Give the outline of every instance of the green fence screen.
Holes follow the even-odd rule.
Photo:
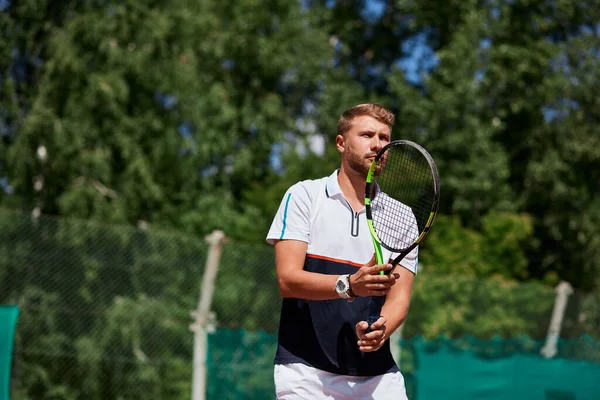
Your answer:
[[[576,360],[562,357],[547,359],[539,355],[540,343],[523,338],[515,340],[495,339],[487,342],[483,342],[472,339],[458,341],[447,339],[438,340],[433,343],[418,338],[410,342],[415,353],[416,367],[416,389],[413,397],[418,400],[457,399],[479,399],[494,400],[517,399],[540,400],[596,400],[600,398],[600,364],[591,360]],[[600,353],[600,344],[585,336],[577,340],[561,341],[558,354],[569,352],[575,344],[582,347],[586,342],[590,349],[590,358],[596,358]]]
[[[408,395],[410,400],[456,400],[475,399],[498,400],[516,399],[539,400],[597,400],[600,396],[600,343],[585,335],[580,338],[559,341],[558,357],[547,359],[539,355],[542,342],[523,337],[515,339],[494,339],[483,341],[470,337],[459,339],[440,338],[435,340],[429,340],[419,337],[403,341],[400,362],[406,381]],[[276,334],[220,329],[209,336],[208,375],[208,399],[265,399],[274,398],[272,363],[276,345]],[[586,356],[577,355],[578,359],[568,358],[585,348]]]
[[[10,382],[12,359],[12,354],[15,331],[19,310],[16,306],[0,305],[0,399],[9,399]]]

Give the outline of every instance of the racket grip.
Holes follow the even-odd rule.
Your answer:
[[[368,333],[371,332],[371,325],[379,319],[381,311],[383,305],[385,300],[385,296],[372,296],[370,302],[369,311],[369,315],[367,319],[368,327],[366,332]]]

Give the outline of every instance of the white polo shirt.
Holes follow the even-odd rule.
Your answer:
[[[267,236],[267,242],[273,244],[275,240],[288,239],[303,241],[308,243],[307,257],[323,257],[359,267],[368,262],[374,254],[374,250],[366,219],[365,209],[355,213],[343,194],[337,178],[338,169],[328,177],[315,180],[308,180],[300,182],[290,187],[284,196],[278,211],[273,221]],[[398,264],[413,272],[417,273],[418,257],[418,246]],[[383,248],[383,260],[393,259],[397,254]]]
[[[372,258],[374,250],[367,223],[365,209],[355,213],[340,189],[337,169],[332,175],[321,179],[303,181],[294,185],[286,192],[266,238],[271,245],[277,240],[300,240],[308,244],[304,270],[324,274],[340,275],[353,273]],[[370,297],[358,297],[351,303],[343,299],[321,300],[317,301],[291,298],[283,298],[275,364],[301,363],[339,375],[370,376],[381,375],[396,367],[387,342],[378,351],[366,353],[359,352],[354,326],[359,322],[368,319]],[[416,273],[418,247],[403,259],[399,265]],[[393,258],[395,254],[383,248],[384,261]]]

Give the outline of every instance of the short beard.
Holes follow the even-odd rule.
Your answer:
[[[366,164],[366,159],[362,157],[356,153],[350,152],[347,157],[347,161],[350,168],[362,176],[366,178],[368,174],[370,168],[370,164]]]

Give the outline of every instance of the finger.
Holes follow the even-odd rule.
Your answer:
[[[370,267],[370,269],[369,273],[373,275],[377,274],[382,271],[388,271],[392,269],[392,265],[390,264],[377,264],[379,265],[374,265]]]
[[[385,274],[382,275],[376,274],[372,275],[368,275],[365,277],[365,281],[372,283],[395,283],[396,279],[395,275],[390,275],[392,276]]]
[[[358,337],[361,338],[363,337],[365,333],[368,328],[368,323],[365,321],[361,321],[357,323],[355,327],[356,331]]]
[[[371,329],[372,331],[381,330],[385,331],[385,324],[387,321],[386,317],[384,316],[380,316],[377,321],[376,321],[371,325]]]
[[[358,339],[357,343],[359,347],[372,346],[377,344],[377,342],[378,341],[364,338],[359,340]]]
[[[370,260],[365,264],[365,266],[370,267],[376,265],[376,258],[375,253]]]
[[[366,332],[361,339],[363,340],[370,341],[375,341],[379,342],[387,337],[386,328],[385,324],[382,327],[370,330],[367,334]],[[370,326],[374,326],[374,323],[373,325]]]
[[[381,346],[378,344],[376,345],[371,345],[359,346],[359,350],[362,352],[370,352],[378,350]]]
[[[373,344],[378,343],[384,340],[387,336],[385,332],[386,331],[378,330],[374,330],[364,335],[361,339],[362,340],[366,342],[368,345],[370,341],[371,343],[369,344]]]
[[[362,339],[357,342],[358,346],[360,347],[377,346],[382,341],[380,340],[374,340]]]

